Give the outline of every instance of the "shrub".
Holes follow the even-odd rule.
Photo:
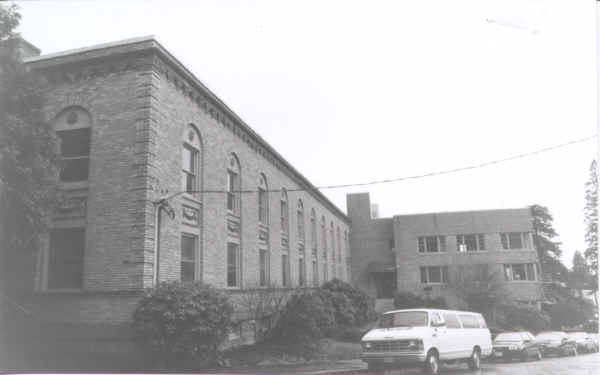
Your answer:
[[[272,337],[275,341],[292,343],[301,350],[308,351],[314,349],[317,341],[332,332],[336,328],[335,319],[335,310],[331,302],[326,294],[319,291],[300,291],[290,297],[272,333]]]
[[[420,296],[413,293],[407,292],[400,292],[394,296],[394,307],[397,309],[424,308],[432,308],[447,309],[447,305],[446,300],[442,297],[438,297],[428,300]]]
[[[145,296],[140,301],[134,313],[134,330],[143,343],[145,349],[156,358],[163,359],[168,366],[176,360],[194,358],[207,359],[215,354],[219,345],[227,333],[231,323],[233,308],[227,296],[213,287],[199,283],[186,283],[173,282],[162,283],[155,289],[147,291]]]
[[[549,318],[546,314],[531,306],[525,306],[510,304],[503,304],[498,307],[498,322],[501,327],[507,330],[514,330],[521,329],[537,333],[541,331],[549,329]]]
[[[336,325],[341,327],[354,325],[355,321],[356,313],[356,308],[352,304],[351,300],[344,294],[340,292],[332,292],[326,289],[322,289],[317,292],[320,296],[320,297],[330,301],[334,310],[334,314]]]
[[[581,305],[574,301],[570,303],[562,302],[547,306],[546,310],[550,318],[552,328],[560,330],[564,327],[572,327],[577,326],[586,322],[586,315]]]
[[[339,330],[339,332],[335,338],[340,341],[345,342],[351,342],[360,343],[362,338],[368,330],[360,327],[346,327]]]
[[[345,295],[349,300],[352,306],[354,319],[352,324],[363,324],[374,319],[375,318],[374,299],[359,289],[354,287],[348,283],[342,281],[338,279],[334,279],[325,283],[321,287],[322,290],[326,290],[335,293],[339,293]]]

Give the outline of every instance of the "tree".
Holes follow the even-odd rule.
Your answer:
[[[596,160],[593,160],[590,167],[590,178],[585,185],[585,196],[584,219],[586,228],[585,239],[587,246],[585,252],[585,257],[589,264],[590,264],[592,273],[597,276],[598,274],[598,183],[597,164]],[[597,290],[597,283],[594,283],[594,290]]]
[[[566,282],[568,279],[568,270],[560,260],[562,252],[560,248],[561,243],[553,240],[558,235],[553,227],[553,218],[547,207],[539,205],[532,205],[530,208],[534,233],[533,232],[534,243],[538,252],[538,256],[544,276],[552,281]]]
[[[583,299],[583,289],[589,289],[592,280],[592,276],[590,273],[590,269],[585,259],[579,251],[575,251],[573,258],[573,266],[571,271],[569,274],[569,286],[573,289],[577,290],[579,295],[580,299]]]

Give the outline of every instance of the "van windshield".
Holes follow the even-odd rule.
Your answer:
[[[377,328],[409,327],[419,327],[428,326],[428,316],[427,312],[423,311],[408,311],[406,312],[396,312],[392,313],[384,314],[380,320]]]

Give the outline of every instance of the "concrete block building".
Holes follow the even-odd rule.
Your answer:
[[[61,172],[60,188],[64,199],[54,214],[51,231],[37,257],[35,277],[31,282],[32,294],[22,303],[38,320],[55,327],[77,324],[96,332],[111,329],[120,334],[127,329],[142,290],[164,280],[201,281],[236,294],[249,290],[274,285],[285,288],[317,286],[333,278],[348,280],[349,219],[271,146],[245,123],[153,37],[144,37],[40,56],[33,48],[25,62],[32,71],[46,78],[44,114],[56,131],[65,168]]]
[[[533,243],[531,215],[528,208],[506,209],[398,215],[388,218],[372,218],[369,193],[347,195],[347,211],[352,223],[350,237],[352,280],[353,284],[365,290],[378,299],[378,309],[390,308],[395,293],[404,291],[434,298],[443,295],[451,305],[457,303],[456,296],[449,284],[457,283],[467,276],[476,281],[495,276],[500,281],[507,297],[515,301],[540,308],[542,300],[542,281],[537,252]]]

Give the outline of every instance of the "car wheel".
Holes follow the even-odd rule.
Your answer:
[[[434,351],[430,351],[427,355],[424,365],[424,369],[427,374],[432,375],[438,375],[440,372],[440,365],[438,356],[436,352]]]
[[[481,362],[480,353],[478,349],[474,349],[472,354],[469,360],[468,361],[468,366],[470,370],[476,370],[480,368],[481,364]]]
[[[536,358],[537,360],[541,360],[543,356],[542,353],[542,351],[538,349],[536,353]]]

